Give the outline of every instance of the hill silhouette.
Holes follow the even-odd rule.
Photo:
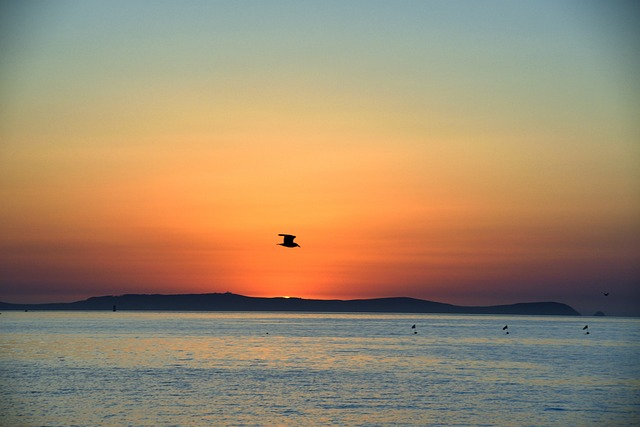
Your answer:
[[[153,311],[270,311],[293,312],[361,312],[481,314],[546,315],[558,315],[579,316],[578,312],[568,305],[555,302],[541,302],[486,306],[461,306],[405,297],[345,300],[327,300],[277,297],[273,298],[251,297],[230,293],[211,293],[207,294],[129,294],[117,296],[105,296],[93,297],[80,301],[67,303],[29,304],[16,304],[0,302],[0,310],[84,310],[88,311],[101,310],[112,310],[115,306],[118,310]]]

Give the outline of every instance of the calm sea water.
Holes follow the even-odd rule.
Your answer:
[[[370,426],[615,426],[640,425],[640,319],[492,316],[352,314],[71,312],[3,312],[0,316],[0,425],[5,426]],[[508,324],[508,336],[501,328]],[[590,335],[582,329],[588,323]]]

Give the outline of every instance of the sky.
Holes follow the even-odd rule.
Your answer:
[[[0,301],[22,303],[74,301],[102,294],[232,292],[251,296],[347,299],[404,296],[465,305],[482,305],[537,301],[563,301],[584,314],[640,315],[640,7],[634,1],[303,1],[4,1],[0,6]],[[277,247],[279,233],[296,234],[300,248]]]

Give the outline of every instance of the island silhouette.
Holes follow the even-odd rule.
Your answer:
[[[336,300],[306,299],[294,297],[249,297],[228,292],[224,293],[190,294],[128,294],[116,296],[99,296],[80,301],[67,303],[17,304],[0,302],[0,310],[57,310],[61,311],[78,310],[93,311],[97,310],[114,311],[130,310],[137,311],[266,311],[289,312],[331,312],[426,313],[477,314],[543,315],[580,316],[578,312],[568,305],[556,302],[536,302],[486,306],[461,306],[407,297],[395,297],[366,299]]]

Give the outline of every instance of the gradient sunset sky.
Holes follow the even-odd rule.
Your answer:
[[[62,302],[109,294],[233,292],[253,296],[291,296],[340,299],[407,296],[457,304],[479,305],[534,301],[563,301],[585,314],[640,315],[640,7],[633,1],[63,1],[1,1],[0,14],[0,300],[6,302]],[[283,248],[278,233],[296,234],[301,248]]]

